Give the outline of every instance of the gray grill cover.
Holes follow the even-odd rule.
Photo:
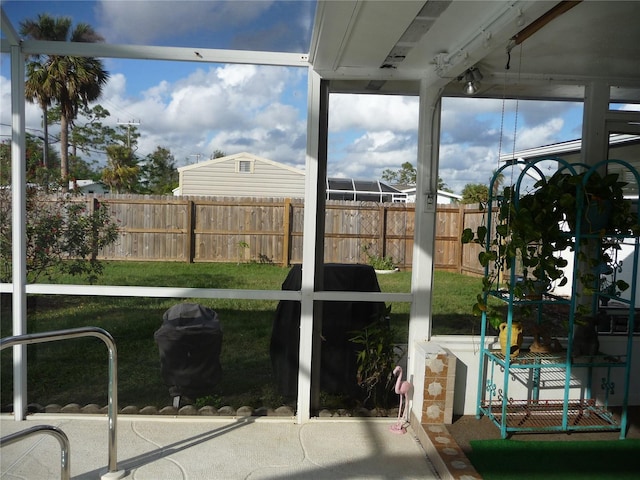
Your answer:
[[[222,328],[216,312],[207,307],[192,303],[182,303],[172,307],[164,313],[162,326],[154,333],[154,338],[159,348],[162,377],[172,396],[183,396],[195,397],[210,394],[221,379],[222,371],[220,360],[222,341]]]

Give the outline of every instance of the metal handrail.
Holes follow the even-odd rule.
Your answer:
[[[0,350],[17,345],[42,343],[59,340],[91,336],[99,338],[107,345],[109,356],[108,413],[108,426],[109,430],[108,441],[108,478],[121,478],[125,473],[117,471],[117,353],[114,338],[106,331],[98,327],[81,327],[78,328],[6,337],[0,340]]]
[[[57,427],[48,425],[39,425],[28,429],[5,436],[0,439],[0,447],[12,444],[29,436],[41,433],[48,434],[55,437],[59,442],[61,449],[61,480],[70,480],[70,443],[68,437],[62,430]]]

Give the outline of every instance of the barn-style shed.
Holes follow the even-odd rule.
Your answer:
[[[174,195],[209,195],[222,196],[274,198],[278,197],[299,198],[304,198],[305,180],[305,174],[303,170],[249,153],[244,152],[214,159],[178,168],[179,176],[179,187],[174,191]]]

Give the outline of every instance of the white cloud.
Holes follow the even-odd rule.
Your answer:
[[[138,0],[132,1],[101,0],[97,5],[96,17],[101,20],[97,28],[109,43],[161,44],[162,40],[169,36],[175,37],[192,33],[199,30],[205,31],[214,31],[245,24],[257,18],[271,6],[269,1],[248,2],[180,1],[178,6],[174,0],[157,1]]]
[[[339,131],[354,128],[362,129],[368,131],[382,131],[386,130],[401,131],[407,131],[416,130],[418,125],[418,99],[413,97],[382,95],[358,95],[332,94],[330,100],[329,110],[330,120],[329,131]]]
[[[306,118],[295,105],[289,103],[285,97],[301,77],[291,69],[240,65],[198,67],[185,77],[172,81],[161,78],[145,90],[134,95],[126,94],[127,83],[121,73],[112,76],[99,102],[111,111],[113,124],[115,115],[139,120],[138,155],[145,156],[160,146],[170,149],[178,165],[197,161],[194,155],[200,155],[201,161],[210,157],[215,149],[230,154],[246,151],[298,167],[303,166],[306,142]]]
[[[381,179],[382,172],[387,169],[395,170],[400,168],[403,163],[408,161],[415,164],[417,156],[417,145],[414,135],[401,132],[394,132],[389,130],[381,132],[367,132],[356,138],[345,148],[347,156],[338,158],[329,158],[328,175],[334,177],[350,177],[364,179]]]
[[[640,111],[640,104],[622,104],[619,106],[619,110],[628,111]]]
[[[517,135],[516,142],[517,150],[520,150],[554,143],[558,137],[558,133],[562,130],[565,121],[561,118],[552,118],[547,121],[531,128],[525,129]]]
[[[568,114],[582,111],[579,104],[563,102],[537,102],[494,99],[460,98],[444,98],[442,104],[440,167],[439,174],[448,187],[459,193],[467,183],[488,183],[494,170],[499,167],[499,154],[512,150],[514,134],[519,149],[548,144],[568,139],[566,130],[575,131],[577,126],[564,120]],[[335,176],[358,176],[371,179],[378,178],[385,169],[398,170],[405,161],[415,164],[417,156],[418,100],[414,97],[333,94],[330,99],[330,121],[329,174]]]
[[[102,96],[108,98],[115,97],[119,97],[123,96],[126,92],[126,77],[121,73],[115,73],[110,75],[106,85],[103,88]]]
[[[329,161],[328,172],[330,176],[370,179],[379,179],[385,169],[398,169],[405,162],[416,163],[417,153],[418,99],[414,97],[379,95],[358,95],[332,94],[330,98],[329,111]]]
[[[220,68],[217,74],[222,81],[223,85],[232,88],[237,88],[247,83],[251,77],[255,76],[257,66],[253,65],[227,65],[221,68]]]
[[[488,183],[494,170],[500,167],[499,156],[514,149],[514,135],[516,140],[515,149],[518,150],[555,143],[573,138],[581,123],[581,105],[570,102],[542,102],[493,99],[448,98],[443,100],[442,127],[442,142],[440,150],[440,176],[448,187],[459,193],[467,183]]]
[[[9,140],[11,136],[12,113],[11,108],[11,83],[10,78],[0,75],[0,141]],[[38,105],[27,102],[25,104],[25,126],[28,132],[37,136],[42,136],[42,111]],[[54,142],[59,130],[54,127],[49,129],[50,137],[50,142]]]
[[[449,188],[458,193],[469,183],[477,183],[488,184],[492,175],[492,171],[500,167],[497,158],[497,148],[493,148],[482,146],[469,146],[459,143],[457,144],[441,145],[440,150],[440,160],[439,175]]]

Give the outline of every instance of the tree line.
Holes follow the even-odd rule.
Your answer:
[[[168,148],[159,145],[152,153],[140,158],[136,153],[139,133],[135,126],[127,125],[114,128],[104,123],[111,113],[96,102],[101,95],[109,76],[101,60],[96,58],[55,55],[29,55],[26,62],[25,99],[39,106],[43,111],[42,136],[27,133],[26,138],[26,174],[28,183],[68,191],[70,181],[82,179],[101,181],[115,193],[135,193],[168,194],[178,186],[178,175],[174,157]],[[89,25],[81,22],[73,27],[69,17],[53,17],[47,14],[39,14],[37,19],[20,22],[20,33],[24,38],[36,40],[100,43],[105,40]],[[11,147],[9,139],[0,143],[0,185],[10,184]],[[59,125],[60,136],[56,138],[48,132],[51,125]],[[100,167],[96,155],[106,155],[106,166]],[[49,148],[53,143],[59,143],[59,154]]]
[[[117,241],[118,227],[106,205],[97,201],[88,209],[69,195],[69,180],[85,178],[104,181],[115,191],[148,191],[152,193],[168,193],[173,186],[175,167],[169,150],[159,147],[141,163],[134,153],[138,132],[111,128],[101,122],[111,114],[99,105],[89,106],[100,97],[109,75],[98,58],[51,55],[30,55],[26,61],[25,97],[27,101],[38,104],[43,112],[43,136],[26,134],[24,151],[27,186],[26,190],[25,235],[27,281],[31,283],[41,278],[51,281],[60,275],[83,276],[92,284],[102,272],[102,265],[97,258],[99,250]],[[4,187],[11,184],[11,143],[4,140],[0,145],[0,282],[11,282],[13,271],[13,198],[11,189]],[[21,22],[20,33],[27,39],[55,41],[96,42],[104,40],[87,24],[79,24],[72,30],[69,17],[55,18],[42,13],[37,19]],[[59,154],[50,150],[49,125],[60,124]],[[100,171],[87,158],[99,151],[107,153],[107,166]],[[50,190],[65,193],[52,198],[46,194]]]
[[[31,55],[27,58],[25,94],[28,101],[39,105],[43,112],[43,137],[27,134],[26,162],[28,183],[40,185],[57,185],[63,192],[68,190],[70,180],[87,179],[103,182],[114,193],[135,193],[168,194],[178,186],[178,175],[174,157],[167,147],[157,146],[155,151],[141,159],[136,153],[139,133],[135,125],[121,125],[114,128],[103,123],[111,114],[99,104],[91,106],[101,95],[109,76],[101,60],[93,57],[76,57],[56,55]],[[39,14],[37,19],[20,22],[20,33],[24,38],[38,40],[100,43],[105,40],[89,25],[81,22],[72,28],[72,20],[68,17],[53,17],[47,14]],[[416,185],[416,168],[409,162],[404,162],[399,170],[386,169],[382,174],[383,180],[405,185]],[[461,203],[485,203],[488,199],[488,185],[477,183],[464,185]],[[10,184],[10,169],[11,151],[9,141],[4,141],[0,146],[0,184]],[[50,150],[49,125],[60,125],[59,156]],[[96,154],[106,154],[106,166],[100,168],[95,159]],[[442,179],[438,176],[438,189],[451,192]],[[216,151],[214,157],[224,156],[224,153]]]

